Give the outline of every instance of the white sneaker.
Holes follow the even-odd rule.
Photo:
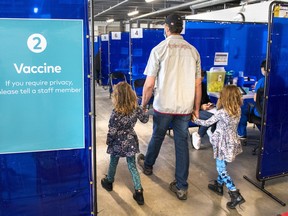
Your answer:
[[[213,139],[211,139],[213,134],[211,130],[211,128],[210,126],[206,132],[209,138],[210,143],[212,144],[211,140]]]
[[[193,146],[196,150],[200,149],[201,142],[201,138],[199,134],[197,133],[199,132],[193,132],[192,135],[192,142]]]

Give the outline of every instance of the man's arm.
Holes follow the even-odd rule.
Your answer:
[[[145,109],[149,101],[152,96],[155,83],[155,81],[156,77],[152,76],[147,76],[144,84],[142,96],[142,101],[141,106],[142,104],[143,109]]]
[[[199,117],[199,112],[201,104],[202,90],[202,81],[201,76],[200,78],[196,78],[195,83],[195,91],[194,108],[194,113],[198,119]]]

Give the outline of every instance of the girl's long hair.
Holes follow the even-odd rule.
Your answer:
[[[137,107],[138,106],[137,102],[137,98],[136,94],[131,87],[127,82],[120,82],[113,87],[112,100],[112,102],[114,106],[115,111],[122,114],[127,115],[131,114]]]
[[[225,85],[220,93],[220,96],[217,102],[217,108],[220,109],[222,108],[226,110],[230,117],[239,117],[241,114],[241,106],[243,102],[242,101],[242,96],[237,86],[231,85],[227,85],[226,87]]]

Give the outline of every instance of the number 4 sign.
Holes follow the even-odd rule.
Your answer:
[[[143,29],[141,28],[135,28],[131,29],[131,38],[143,38]]]

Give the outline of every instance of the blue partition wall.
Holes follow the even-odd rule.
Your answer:
[[[122,72],[126,75],[127,79],[128,82],[129,80],[129,32],[120,32],[114,33],[116,32],[111,32],[109,35],[109,52],[110,68],[110,72]],[[115,37],[119,35],[121,36],[119,37]]]
[[[91,144],[91,122],[89,114],[90,108],[90,79],[84,79],[83,87],[85,104],[82,104],[84,111],[85,137],[85,148],[78,149],[36,152],[17,153],[13,154],[0,154],[0,216],[68,216],[91,215],[92,207],[92,194],[90,182],[91,181],[90,152],[88,149]],[[88,26],[88,1],[80,0],[69,1],[57,0],[44,0],[40,1],[30,0],[17,0],[17,4],[15,1],[6,1],[6,3],[1,5],[1,9],[0,18],[10,19],[19,18],[70,20],[76,19],[83,21],[83,33],[84,55],[82,60],[84,67],[83,76],[86,77],[89,73],[89,40],[85,36],[89,35]],[[15,137],[19,136],[23,128],[15,125],[13,135]],[[42,115],[34,117],[42,119],[50,114],[44,113]],[[6,29],[1,28],[0,33],[1,39],[5,30]],[[70,36],[62,32],[63,40]],[[1,50],[3,55],[9,53],[9,50]],[[51,137],[56,136],[49,131],[46,132]],[[3,128],[0,129],[0,137],[3,137]],[[0,60],[0,68],[4,62]],[[9,126],[16,123],[10,121]],[[25,145],[21,141],[18,146]],[[47,118],[53,119],[54,115]],[[57,119],[55,119],[55,127],[57,123]],[[70,110],[63,110],[64,113]],[[41,100],[45,101],[45,96]],[[29,125],[24,126],[29,128]],[[60,129],[65,131],[65,128]]]
[[[271,29],[271,41],[272,41],[270,49],[268,66],[271,70],[267,79],[266,80],[266,94],[268,99],[266,101],[266,113],[264,117],[266,125],[264,125],[262,133],[263,135],[263,151],[259,158],[257,172],[257,176],[258,180],[263,180],[283,175],[287,175],[288,171],[288,117],[287,113],[288,101],[288,48],[287,44],[288,30],[288,18],[273,18]]]
[[[94,55],[95,57],[98,53],[100,48],[100,37],[99,36],[95,36],[94,41]]]
[[[238,23],[220,22],[198,21],[187,21],[184,38],[198,49],[201,57],[202,67],[205,70],[210,70],[210,68],[214,66],[214,62],[215,52],[228,52],[228,65],[224,66],[226,71],[232,70],[236,73],[233,75],[238,76],[238,71],[244,71],[244,75],[254,75],[259,78],[261,77],[260,66],[261,61],[266,58],[267,34],[268,29],[267,24],[257,23]]]
[[[143,29],[143,38],[131,38],[131,42],[130,46],[131,50],[131,63],[132,79],[141,78],[145,78],[144,71],[151,51],[153,47],[154,47],[158,44],[163,40],[165,39],[163,33],[164,33],[164,29]]]
[[[109,60],[108,62],[109,54],[109,49],[108,47],[109,43],[108,39],[104,41],[101,35],[100,39],[101,55],[101,59],[101,77],[102,85],[108,85],[109,69]]]
[[[238,23],[194,21],[186,21],[185,32],[183,36],[186,40],[197,48],[200,54],[202,63],[202,69],[207,70],[214,66],[214,57],[216,52],[229,52],[228,65],[224,67],[226,71],[233,70],[238,77],[238,71],[244,71],[244,75],[253,75],[261,79],[260,63],[266,58],[267,40],[267,34],[268,28],[267,24],[261,23]],[[163,33],[164,29],[143,29],[143,38],[131,38],[131,45],[132,77],[142,77],[151,49],[164,39]]]

